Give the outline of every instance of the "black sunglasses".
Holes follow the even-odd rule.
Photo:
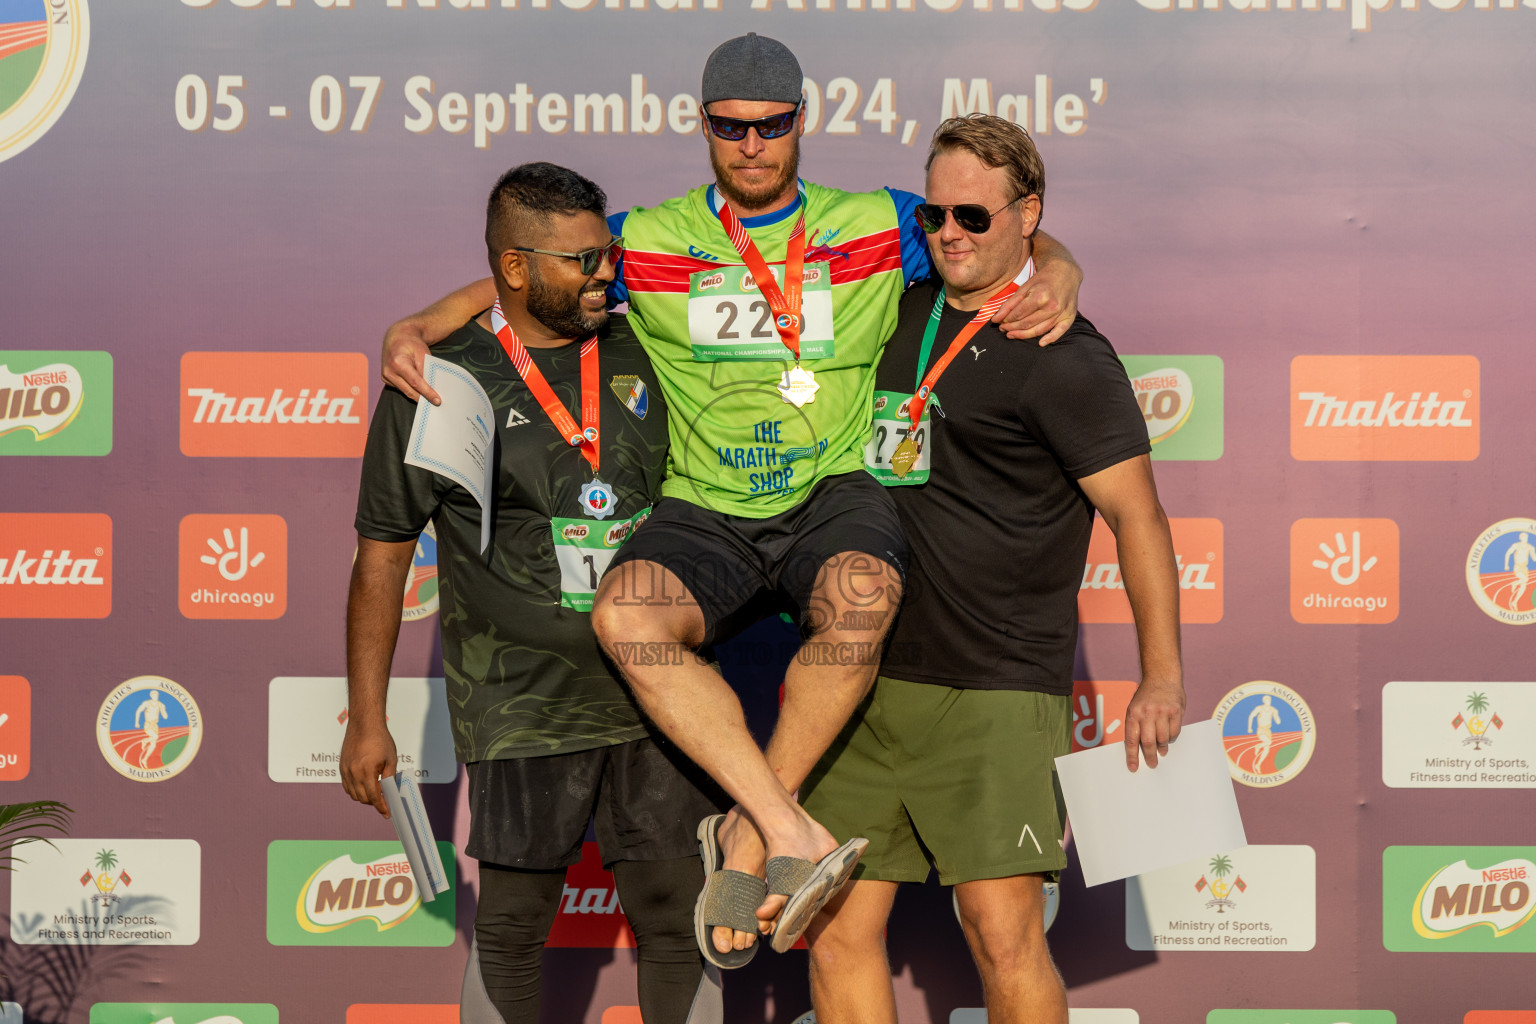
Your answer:
[[[943,228],[946,218],[946,211],[952,211],[956,223],[962,230],[976,234],[985,233],[990,229],[993,217],[1018,200],[1014,199],[997,210],[989,213],[984,206],[977,204],[962,204],[947,206],[928,203],[918,204],[915,209],[916,218],[925,233],[936,233]]]
[[[604,260],[616,266],[624,253],[622,237],[612,238],[608,244],[573,253],[535,248],[512,246],[511,250],[552,255],[579,262],[580,273],[590,276],[595,273]]]
[[[760,138],[766,140],[780,137],[792,131],[797,116],[803,104],[803,99],[791,111],[750,120],[745,120],[704,113],[712,133],[719,138],[730,141],[738,141],[746,137],[749,130],[756,130]]]

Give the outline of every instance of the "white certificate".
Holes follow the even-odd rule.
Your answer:
[[[1123,743],[1094,747],[1055,759],[1085,884],[1092,886],[1239,848],[1247,844],[1218,723],[1207,721],[1183,725],[1179,736],[1153,770],[1143,762],[1134,774],[1126,768]]]
[[[490,535],[490,500],[494,468],[494,411],[487,394],[469,371],[453,363],[428,355],[425,360],[424,378],[443,400],[439,407],[419,399],[404,462],[434,472],[461,486],[473,496],[481,508],[481,552],[488,546]]]

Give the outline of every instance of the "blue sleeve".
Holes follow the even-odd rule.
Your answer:
[[[905,285],[909,286],[916,282],[926,280],[933,276],[933,269],[925,235],[917,221],[915,213],[916,206],[924,201],[921,196],[905,191],[887,187],[886,191],[890,194],[896,206],[901,242],[902,265]]]
[[[628,291],[623,281],[622,260],[614,280],[609,286],[607,290],[609,308],[615,307],[628,301]],[[611,235],[617,237],[621,236],[628,211],[622,211],[611,214],[607,219]]]

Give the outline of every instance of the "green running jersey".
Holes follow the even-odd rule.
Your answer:
[[[663,494],[731,515],[765,519],[794,507],[821,478],[862,469],[870,430],[874,367],[895,325],[898,302],[904,287],[898,211],[890,192],[855,193],[803,183],[800,203],[780,216],[749,219],[745,225],[764,259],[781,273],[789,237],[801,208],[806,222],[803,367],[814,372],[819,391],[800,409],[784,401],[776,387],[793,360],[774,328],[768,306],[752,281],[740,282],[742,261],[711,206],[712,186],[702,186],[653,208],[635,208],[624,219],[623,282],[628,293],[631,325],[650,356],[670,410],[670,454]]]

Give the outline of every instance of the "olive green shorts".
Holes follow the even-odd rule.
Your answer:
[[[1029,691],[961,689],[880,677],[868,697],[801,788],[802,806],[840,840],[863,836],[870,841],[853,878],[900,882],[925,881],[932,864],[942,885],[1044,872],[1053,881],[1067,862],[1062,839],[1065,813],[1053,760],[1070,749],[1071,697]]]

